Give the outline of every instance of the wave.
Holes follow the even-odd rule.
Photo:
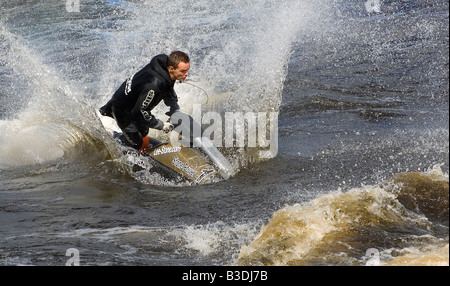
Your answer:
[[[185,255],[190,260],[183,262],[189,264],[195,263],[195,257],[200,259],[207,258],[212,259],[218,264],[228,264],[235,259],[240,246],[250,240],[258,231],[256,225],[246,224],[234,224],[230,225],[221,221],[204,225],[189,225],[158,227],[139,226],[135,225],[124,227],[77,229],[79,230],[55,234],[60,238],[70,238],[77,237],[77,239],[88,241],[93,240],[104,242],[107,245],[117,247],[116,256],[120,256],[122,260],[128,261],[134,265],[141,263],[148,266],[148,262],[146,255],[152,255],[152,250],[155,249],[159,252],[166,252],[169,257],[175,253],[182,257]],[[145,241],[145,246],[141,245],[142,241]]]
[[[91,154],[95,153],[100,157],[107,158],[110,152],[107,147],[106,133],[103,129],[100,121],[97,117],[94,110],[84,99],[79,87],[58,75],[52,66],[44,63],[43,56],[30,49],[21,37],[10,32],[0,22],[0,37],[3,41],[1,51],[4,65],[17,80],[25,82],[25,86],[21,85],[22,91],[10,91],[14,97],[14,107],[7,111],[9,115],[0,120],[0,168],[29,165],[40,164],[56,160],[70,155],[72,159],[79,157],[87,151]],[[11,82],[11,86],[17,85],[15,82]]]
[[[339,190],[330,194],[322,195],[307,204],[299,204],[288,206],[274,213],[273,217],[260,233],[249,245],[242,248],[236,263],[240,265],[362,265],[369,264],[373,258],[368,252],[377,253],[378,265],[449,265],[448,244],[449,186],[448,175],[442,172],[439,165],[426,172],[401,173],[394,176],[387,182],[377,185],[351,189],[345,192]]]
[[[432,249],[428,250],[427,248],[423,249],[407,249],[407,254],[395,257],[389,262],[384,265],[389,266],[449,266],[449,244],[445,245],[436,247],[428,247]]]
[[[22,128],[15,132],[12,132],[7,135],[2,136],[0,143],[0,168],[40,164],[55,161],[62,158],[69,158],[73,159],[79,157],[79,154],[88,151],[91,155],[94,153],[99,157],[105,158],[107,154],[101,155],[103,150],[101,142],[81,129],[67,124],[47,123],[49,124],[41,124],[33,125]],[[6,122],[7,125],[15,125],[11,122]]]

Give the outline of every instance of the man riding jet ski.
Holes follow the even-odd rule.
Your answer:
[[[207,138],[193,138],[191,132],[190,142],[196,142],[208,159],[212,161],[216,168],[209,166],[205,160],[199,160],[202,156],[196,153],[194,149],[184,146],[173,146],[169,143],[163,143],[147,136],[150,128],[161,130],[167,133],[173,130],[178,124],[190,124],[192,129],[195,123],[190,116],[180,112],[177,95],[174,90],[174,85],[176,80],[183,82],[189,74],[190,64],[189,56],[185,52],[175,51],[168,56],[163,54],[155,56],[148,65],[124,82],[122,84],[107,104],[100,108],[100,114],[114,118],[122,133],[122,142],[144,154],[147,154],[158,162],[189,179],[197,182],[219,171],[223,178],[228,179],[234,172],[229,162],[213,145]],[[169,122],[164,122],[154,116],[151,112],[162,100],[171,109],[166,113],[170,118]],[[184,162],[180,157],[184,154]],[[215,172],[211,171],[217,168]]]

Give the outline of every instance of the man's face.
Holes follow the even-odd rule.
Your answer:
[[[187,78],[190,67],[190,63],[180,62],[177,69],[171,66],[168,67],[169,73],[172,80],[178,80],[181,82],[182,82]]]

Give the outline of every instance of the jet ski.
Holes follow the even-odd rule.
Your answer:
[[[193,184],[206,184],[228,179],[234,175],[235,171],[229,161],[220,152],[208,138],[196,137],[190,138],[191,144],[175,144],[158,140],[149,136],[150,147],[146,153],[140,152],[130,146],[124,136],[121,132],[113,131],[112,136],[120,146],[122,152],[129,157],[132,166],[133,172],[146,171],[159,174],[165,179],[172,181],[187,181]],[[104,126],[107,127],[104,121],[105,117],[100,115]],[[172,131],[176,133],[176,129]]]

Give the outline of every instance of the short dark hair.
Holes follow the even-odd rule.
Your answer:
[[[169,55],[167,63],[167,66],[171,66],[176,69],[177,69],[180,62],[188,63],[190,62],[190,58],[189,57],[186,53],[179,51],[174,51]]]

